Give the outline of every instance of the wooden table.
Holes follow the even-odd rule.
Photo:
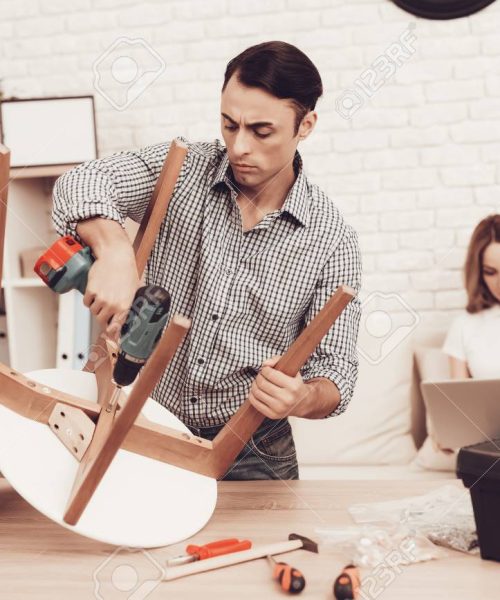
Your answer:
[[[201,600],[215,598],[263,600],[285,597],[271,577],[270,565],[262,559],[169,582],[158,583],[159,570],[167,558],[183,553],[186,542],[146,552],[119,549],[84,538],[49,521],[18,496],[5,480],[0,479],[0,597],[11,600],[28,598],[73,600],[99,598],[106,600],[122,598],[145,599]],[[227,537],[251,538],[255,546],[286,539],[289,533],[294,532],[315,538],[315,527],[353,524],[346,508],[352,503],[388,500],[425,493],[445,484],[450,484],[450,480],[425,481],[310,481],[220,482],[217,508],[210,522],[191,542],[199,544]],[[361,597],[404,600],[428,600],[449,597],[454,600],[489,599],[497,596],[500,583],[500,564],[448,550],[448,558],[407,566],[377,579],[371,571],[363,571],[362,577],[370,576],[372,587]],[[332,599],[332,583],[343,565],[342,559],[325,553],[317,555],[297,549],[281,557],[305,573],[307,585],[300,598]],[[462,487],[461,481],[453,481],[454,485]]]

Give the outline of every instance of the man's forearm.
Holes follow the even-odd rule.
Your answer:
[[[340,401],[340,393],[336,385],[330,379],[322,377],[316,377],[305,382],[307,392],[302,400],[298,403],[293,412],[294,416],[313,419],[319,419],[328,415],[337,408]]]

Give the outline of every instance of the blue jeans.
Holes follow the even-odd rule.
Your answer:
[[[291,427],[287,419],[275,420],[266,418],[261,425],[243,448],[232,465],[222,479],[227,480],[299,479],[299,475],[296,452]],[[188,426],[193,434],[206,439],[213,440],[223,426],[219,426],[199,428]]]

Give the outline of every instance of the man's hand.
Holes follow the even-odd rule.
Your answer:
[[[131,248],[125,253],[126,246],[121,249],[117,248],[115,252],[111,251],[107,256],[97,257],[89,271],[87,287],[84,296],[84,305],[88,307],[107,336],[117,342],[121,327],[126,319],[136,292],[140,284],[134,255]]]
[[[295,377],[287,375],[273,368],[281,357],[281,354],[266,360],[262,363],[262,368],[252,384],[249,395],[249,399],[252,405],[263,414],[271,419],[280,419],[285,417],[294,415],[297,407],[306,396],[312,392],[311,387],[304,382],[299,371]]]
[[[140,284],[133,247],[131,242],[126,233],[119,223],[105,218],[96,217],[80,221],[77,226],[77,233],[91,249],[96,259],[89,271],[87,286],[83,301],[95,317],[108,338],[118,342],[121,326],[125,321],[136,292]]]

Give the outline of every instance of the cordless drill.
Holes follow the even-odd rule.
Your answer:
[[[160,338],[168,317],[170,306],[170,294],[163,288],[154,284],[138,288],[126,320],[121,329],[120,336],[120,350],[113,371],[113,379],[118,388],[131,384],[150,355]],[[69,235],[56,241],[36,262],[34,270],[51,289],[61,294],[77,289],[84,295],[87,284],[89,271],[95,260],[89,247],[84,247]],[[119,388],[106,409],[111,410],[115,403],[119,394]]]

